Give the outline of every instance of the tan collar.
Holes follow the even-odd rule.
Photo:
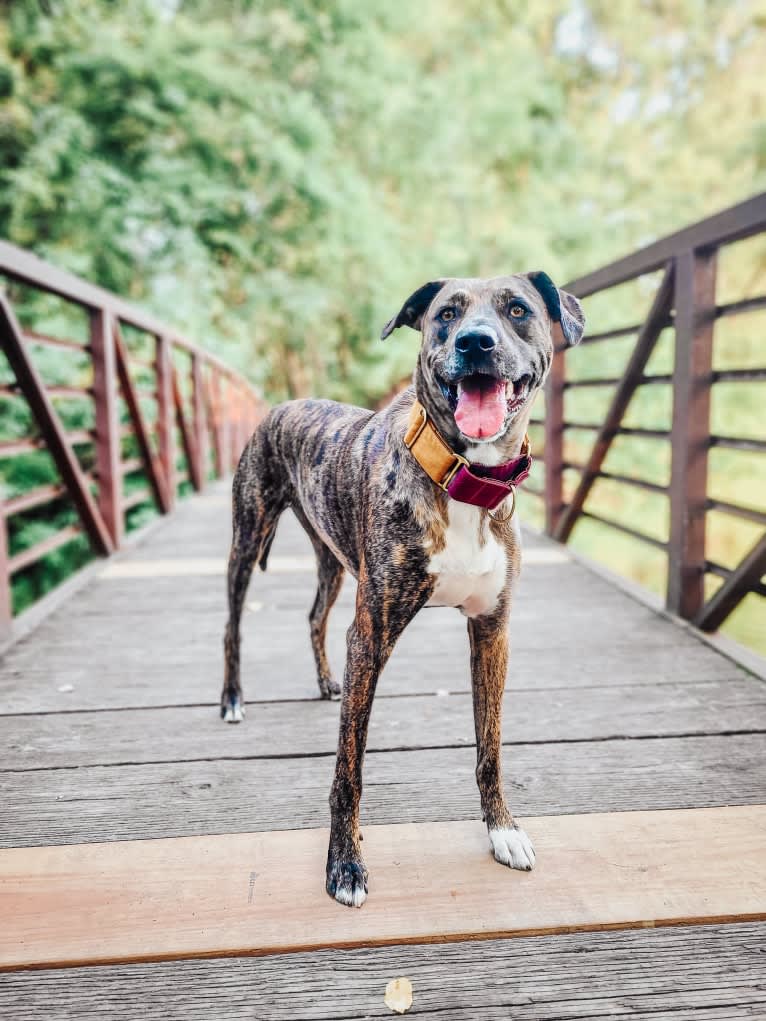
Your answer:
[[[429,419],[426,409],[416,399],[410,412],[404,443],[431,480],[454,499],[490,509],[496,507],[506,496],[513,495],[514,488],[528,476],[531,462],[529,437],[525,436],[519,456],[501,465],[491,467],[477,464],[471,464],[466,458],[452,450]]]

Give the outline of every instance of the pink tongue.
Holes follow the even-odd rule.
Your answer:
[[[504,422],[506,414],[505,387],[503,381],[485,377],[474,378],[459,387],[458,394],[458,402],[454,417],[459,429],[464,435],[474,438],[482,438],[492,436],[499,432]]]

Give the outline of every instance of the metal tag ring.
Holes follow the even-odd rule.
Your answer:
[[[516,498],[515,487],[511,487],[510,494],[512,501],[510,511],[503,517],[496,517],[490,509],[488,512],[489,517],[494,521],[498,523],[507,523],[514,515],[516,504]]]

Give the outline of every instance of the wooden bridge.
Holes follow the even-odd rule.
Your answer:
[[[383,996],[388,981],[406,975],[415,989],[411,1015],[442,1019],[691,1018],[701,1021],[766,1016],[763,958],[766,911],[766,670],[760,657],[712,634],[738,605],[766,595],[766,504],[709,486],[710,459],[723,449],[759,463],[766,437],[719,431],[714,404],[721,387],[763,384],[764,363],[721,367],[715,360],[714,322],[766,309],[766,295],[721,299],[715,271],[730,246],[766,232],[766,196],[761,195],[569,285],[597,309],[598,297],[640,277],[649,311],[641,324],[596,326],[585,344],[627,341],[627,363],[610,378],[583,375],[580,350],[557,357],[534,443],[544,471],[519,501],[523,520],[544,509],[544,529],[525,528],[525,567],[514,614],[504,731],[505,774],[512,805],[538,844],[538,867],[530,876],[503,870],[489,859],[478,818],[467,638],[458,613],[429,609],[406,632],[382,677],[371,722],[361,813],[372,874],[370,900],[360,912],[341,908],[323,894],[323,853],[338,720],[338,704],[318,701],[306,619],[314,594],[313,552],[294,519],[283,519],[266,573],[255,577],[247,602],[243,669],[249,716],[242,727],[223,726],[218,718],[229,505],[227,474],[263,406],[245,379],[134,307],[7,245],[0,245],[0,271],[8,281],[0,322],[5,357],[0,407],[28,409],[28,432],[18,435],[22,412],[2,417],[17,431],[0,439],[6,481],[0,561],[0,605],[8,638],[0,678],[0,1018],[174,1018],[345,1019],[392,1016]],[[662,602],[560,544],[593,520],[641,542],[666,565]],[[666,501],[667,533],[603,511],[603,482]],[[633,474],[606,458],[626,437],[656,444],[666,480]],[[723,513],[759,532],[733,562],[721,562],[705,525]],[[89,563],[29,608],[17,610],[41,585],[39,569],[70,548]],[[643,389],[672,398],[669,427],[630,424],[629,403]],[[329,651],[338,674],[355,596],[349,580],[330,619]],[[568,401],[588,388],[607,395],[598,419],[574,419]],[[66,380],[52,376],[47,350],[68,351],[80,367]],[[650,359],[670,337],[670,361],[656,370]],[[67,337],[46,324],[71,323]]]

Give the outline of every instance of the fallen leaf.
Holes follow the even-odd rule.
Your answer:
[[[391,1010],[397,1013],[402,1014],[406,1013],[412,1005],[413,1000],[412,989],[412,985],[409,979],[405,977],[401,977],[392,980],[387,984],[385,992],[385,1003]]]

